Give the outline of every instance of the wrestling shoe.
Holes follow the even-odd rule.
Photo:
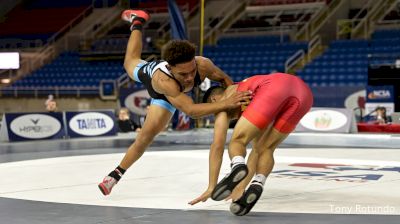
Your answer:
[[[105,196],[110,194],[112,189],[118,182],[116,179],[110,176],[106,176],[103,180],[98,186],[100,190]]]
[[[242,196],[241,198],[240,198],[236,201],[231,203],[230,208],[231,213],[232,213],[238,216],[242,216],[245,215],[250,212],[260,197],[263,191],[263,187],[261,183],[256,182],[253,182]]]
[[[148,21],[150,18],[150,14],[143,10],[124,10],[121,15],[122,20],[123,20],[133,24],[131,25],[144,25],[146,21]]]
[[[231,172],[226,176],[217,184],[212,193],[211,196],[212,199],[218,201],[222,200],[226,198],[231,194],[233,189],[246,177],[248,173],[248,169],[246,164],[238,164],[232,168]]]

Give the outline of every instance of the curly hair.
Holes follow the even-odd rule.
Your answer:
[[[195,57],[196,47],[195,45],[186,40],[172,40],[167,43],[167,44],[163,46],[162,55],[162,59],[168,62],[169,65],[175,66],[176,64],[183,63],[191,61]]]

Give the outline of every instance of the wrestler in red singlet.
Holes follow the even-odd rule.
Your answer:
[[[253,124],[262,130],[272,122],[274,122],[274,128],[282,133],[289,133],[294,130],[300,120],[310,109],[313,103],[313,98],[312,93],[308,86],[299,78],[290,74],[280,73],[275,73],[268,75],[256,75],[244,80],[238,84],[237,91],[244,91],[251,90],[253,93],[253,97],[250,103],[244,111],[242,115]]]

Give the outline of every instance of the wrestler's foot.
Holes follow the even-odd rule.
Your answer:
[[[116,179],[110,176],[106,176],[103,180],[98,186],[100,190],[104,195],[108,195],[110,194],[112,189],[118,182]]]
[[[218,201],[222,200],[226,198],[231,194],[233,189],[246,177],[248,173],[248,169],[246,165],[247,164],[238,164],[232,168],[232,171],[217,184],[212,193],[211,196],[212,199]]]
[[[131,29],[132,30],[134,30],[136,28],[142,28],[142,27],[150,18],[150,14],[143,10],[126,10],[122,12],[121,17],[123,20],[128,22],[132,24]]]
[[[232,213],[238,216],[242,216],[245,215],[250,212],[260,197],[263,191],[263,187],[262,184],[253,182],[246,191],[241,198],[236,201],[231,203],[230,210]]]

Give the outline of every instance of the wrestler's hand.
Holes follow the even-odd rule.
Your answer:
[[[225,105],[227,109],[231,109],[236,108],[242,105],[248,105],[252,97],[252,92],[248,91],[242,92],[243,91],[238,91],[236,92],[224,99]]]
[[[213,190],[213,188],[208,188],[205,192],[195,199],[191,200],[193,201],[188,202],[188,204],[192,205],[196,204],[200,202],[204,202],[207,201],[208,197],[209,199]]]

